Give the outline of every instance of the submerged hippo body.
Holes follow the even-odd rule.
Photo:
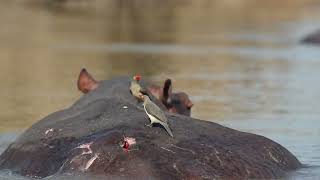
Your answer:
[[[86,175],[101,175],[111,178],[115,177],[137,179],[145,178],[160,179],[177,179],[250,178],[276,178],[283,177],[286,172],[298,168],[301,164],[290,152],[280,145],[264,137],[227,128],[212,122],[203,121],[184,116],[165,112],[174,135],[172,139],[161,126],[151,128],[144,125],[150,122],[141,105],[129,92],[130,79],[126,77],[104,81],[95,89],[86,94],[69,108],[52,114],[39,121],[26,131],[13,143],[7,149],[0,157],[0,169],[7,169],[22,175],[40,178],[55,175],[70,173],[82,173]],[[125,137],[135,138],[135,144],[125,147],[121,145]]]
[[[301,40],[302,44],[303,43],[309,44],[320,45],[320,31],[316,31],[316,32],[310,34]]]

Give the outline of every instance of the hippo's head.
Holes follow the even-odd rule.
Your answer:
[[[171,79],[167,79],[164,84],[163,88],[156,86],[152,85],[148,87],[149,92],[163,103],[170,112],[181,114],[183,115],[190,116],[191,112],[191,107],[192,109],[193,104],[186,93],[182,92],[178,92],[174,93],[172,91],[172,84]]]
[[[167,101],[168,107],[169,112],[176,113],[188,116],[192,115],[191,114],[191,109],[193,105],[193,104],[186,93],[182,92],[177,92],[179,93],[173,93]]]
[[[191,112],[191,107],[192,109],[193,104],[186,93],[182,92],[178,92],[174,93],[172,91],[172,84],[171,79],[167,79],[164,84],[163,90],[163,94],[161,100],[166,107],[167,107],[170,112],[176,113],[188,116],[190,116]]]

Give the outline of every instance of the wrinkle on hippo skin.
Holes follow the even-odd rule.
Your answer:
[[[284,176],[286,172],[299,168],[301,164],[294,155],[280,145],[262,136],[242,132],[228,128],[212,122],[203,121],[181,115],[165,112],[172,130],[175,135],[174,139],[169,137],[161,126],[149,128],[144,126],[149,120],[140,103],[129,93],[129,78],[116,78],[102,83],[94,90],[87,93],[69,108],[52,114],[41,120],[28,129],[0,155],[0,169],[7,169],[22,175],[40,178],[50,176],[70,174],[82,174],[86,176],[94,176],[117,177],[125,179],[210,179],[221,178],[225,179],[280,178]],[[121,145],[124,136],[134,138],[136,142],[132,151],[125,151]]]

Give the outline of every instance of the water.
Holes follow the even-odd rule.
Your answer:
[[[194,117],[216,122],[240,130],[263,135],[283,145],[298,157],[305,167],[288,175],[289,179],[320,179],[320,120],[319,98],[320,86],[318,82],[320,75],[320,48],[297,43],[304,35],[320,28],[320,2],[313,0],[299,1],[272,1],[256,3],[249,0],[226,1],[222,2],[201,0],[173,1],[124,1],[120,0],[70,1],[62,6],[40,4],[40,0],[0,1],[0,80],[1,84],[0,93],[0,153],[26,128],[49,113],[68,106],[82,95],[76,88],[77,75],[82,67],[86,67],[97,79],[106,79],[119,75],[140,73],[156,83],[161,84],[165,78],[170,77],[174,80],[174,91],[182,90],[190,94],[195,105],[192,112]],[[2,170],[0,179],[27,179]],[[56,177],[60,179],[71,177]]]

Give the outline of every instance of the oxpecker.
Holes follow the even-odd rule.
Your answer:
[[[139,75],[135,75],[131,81],[130,90],[133,96],[140,100],[141,100],[142,96],[142,92],[145,92],[145,90],[140,86],[139,81],[141,80],[141,76]]]
[[[150,99],[147,95],[143,95],[143,101],[144,109],[150,120],[150,124],[146,126],[150,126],[151,127],[154,123],[158,123],[162,125],[171,137],[173,137],[173,134],[168,124],[168,121],[163,111],[153,102]]]

